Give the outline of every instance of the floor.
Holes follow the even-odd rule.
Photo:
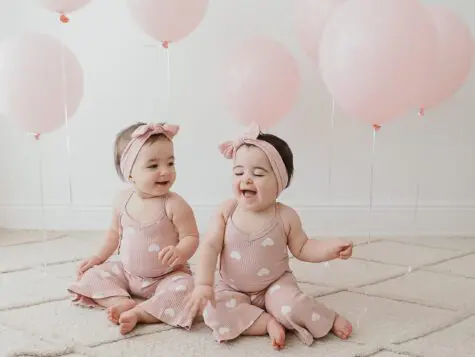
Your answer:
[[[131,336],[121,337],[117,328],[106,320],[103,311],[85,309],[72,306],[65,289],[68,282],[72,280],[78,260],[91,254],[103,238],[101,232],[46,232],[0,230],[0,356],[66,356],[70,357],[91,356],[105,357],[120,356],[248,356],[271,356],[284,355],[321,357],[371,356],[378,357],[467,357],[475,354],[475,238],[449,238],[441,237],[374,239],[368,243],[365,238],[355,240],[354,259],[313,265],[292,259],[292,267],[304,291],[332,307],[350,319],[354,325],[354,334],[349,341],[343,342],[332,336],[319,340],[310,347],[304,346],[292,333],[288,334],[286,350],[279,352],[273,352],[266,337],[246,337],[227,344],[215,344],[208,329],[198,322],[190,333],[163,325],[139,327]]]

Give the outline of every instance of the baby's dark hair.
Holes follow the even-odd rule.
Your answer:
[[[286,188],[289,187],[294,171],[293,154],[288,144],[281,138],[271,134],[260,133],[257,139],[265,141],[273,146],[277,151],[281,157],[285,165],[288,176],[288,182]]]
[[[122,173],[120,169],[120,162],[122,154],[127,146],[131,141],[133,132],[139,127],[147,124],[142,122],[137,123],[129,126],[118,133],[115,140],[114,145],[114,162],[116,170],[119,176],[123,181],[127,181],[129,178],[124,178]],[[145,145],[149,145],[159,140],[168,139],[164,134],[155,134],[150,136],[148,140],[145,143]],[[165,123],[159,123],[162,125]]]

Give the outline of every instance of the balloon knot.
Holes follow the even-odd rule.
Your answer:
[[[372,126],[375,131],[379,131],[381,129],[381,125],[375,124],[372,125]]]
[[[41,133],[31,133],[29,134],[33,136],[35,140],[39,140],[40,138]]]
[[[65,24],[69,22],[69,18],[63,13],[64,14],[61,14],[59,19],[61,23],[65,23]]]
[[[169,45],[169,41],[163,41],[162,44],[162,46],[164,49],[168,49]]]
[[[422,107],[421,107],[418,113],[418,116],[422,117],[425,116],[425,109]]]

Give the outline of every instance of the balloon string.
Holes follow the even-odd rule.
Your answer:
[[[171,103],[171,59],[170,52],[169,48],[165,48],[165,50],[167,58],[167,74],[168,90],[168,94],[169,100]]]
[[[67,155],[68,177],[69,199],[70,207],[73,203],[72,176],[71,153],[69,119],[69,115],[67,101],[67,82],[65,58],[65,45],[63,44],[61,48],[61,63],[62,77],[63,93],[64,113],[66,136],[66,147]]]
[[[370,215],[369,219],[368,240],[368,244],[371,242],[372,236],[373,211],[374,191],[374,166],[375,156],[376,138],[377,132],[380,128],[374,125],[373,130],[371,150],[370,176],[369,189],[369,211]]]
[[[39,161],[38,168],[39,173],[40,195],[41,219],[42,232],[43,236],[43,243],[47,242],[47,236],[45,218],[46,220],[45,213],[45,196],[44,191],[43,168],[43,154],[42,145],[39,139],[39,136],[34,134],[35,139],[38,144],[38,163]],[[43,274],[46,274],[46,264],[47,264],[44,258],[41,265]],[[44,243],[44,249],[46,249],[46,245]],[[42,255],[46,258],[46,253]]]
[[[420,148],[418,151],[416,144],[416,156],[415,154],[416,160],[415,174],[416,182],[415,195],[415,199],[413,215],[413,221],[414,227],[416,230],[417,219],[420,203],[420,174],[419,167],[421,163],[421,152]]]
[[[332,108],[331,112],[330,129],[330,134],[329,138],[330,138],[328,154],[330,156],[328,157],[329,163],[328,172],[329,200],[331,203],[332,199],[332,189],[331,182],[332,178],[333,160],[333,139],[335,123],[335,100],[333,96],[332,99]]]
[[[419,181],[417,181],[416,186],[415,198],[414,215],[413,214],[414,223],[416,223],[417,219],[418,212],[419,208],[420,187]]]

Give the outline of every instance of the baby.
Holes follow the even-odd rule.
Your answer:
[[[76,303],[92,307],[96,306],[107,308],[107,318],[119,326],[120,333],[125,334],[129,332],[139,323],[155,323],[162,322],[187,329],[191,327],[194,316],[185,310],[186,298],[193,290],[193,279],[187,262],[197,250],[199,235],[193,211],[183,198],[170,190],[176,180],[174,149],[172,139],[178,133],[179,127],[174,125],[138,123],[127,128],[118,134],[115,143],[115,164],[119,175],[122,179],[131,183],[132,187],[119,193],[113,205],[112,223],[107,233],[104,243],[98,253],[82,262],[78,269],[78,281],[69,285],[69,291],[74,294]],[[116,262],[106,262],[118,248],[120,261]],[[132,299],[131,295],[146,299],[138,304]]]
[[[285,329],[294,330],[305,344],[310,345],[314,339],[325,336],[331,331],[342,339],[347,339],[352,331],[351,323],[329,308],[302,293],[289,266],[288,249],[298,260],[317,263],[339,258],[348,259],[352,254],[352,242],[340,239],[325,241],[309,239],[303,230],[299,217],[293,209],[276,201],[280,193],[288,186],[293,173],[293,155],[287,143],[272,134],[261,134],[258,126],[252,125],[246,134],[236,142],[226,142],[219,147],[226,158],[234,159],[234,172],[233,190],[235,198],[224,203],[218,213],[200,249],[201,255],[193,292],[187,306],[193,314],[205,305],[203,313],[204,321],[213,331],[215,339],[219,342],[234,339],[241,335],[269,335],[275,349],[282,349],[285,344]],[[214,286],[214,273],[219,255],[220,278],[215,291]]]

